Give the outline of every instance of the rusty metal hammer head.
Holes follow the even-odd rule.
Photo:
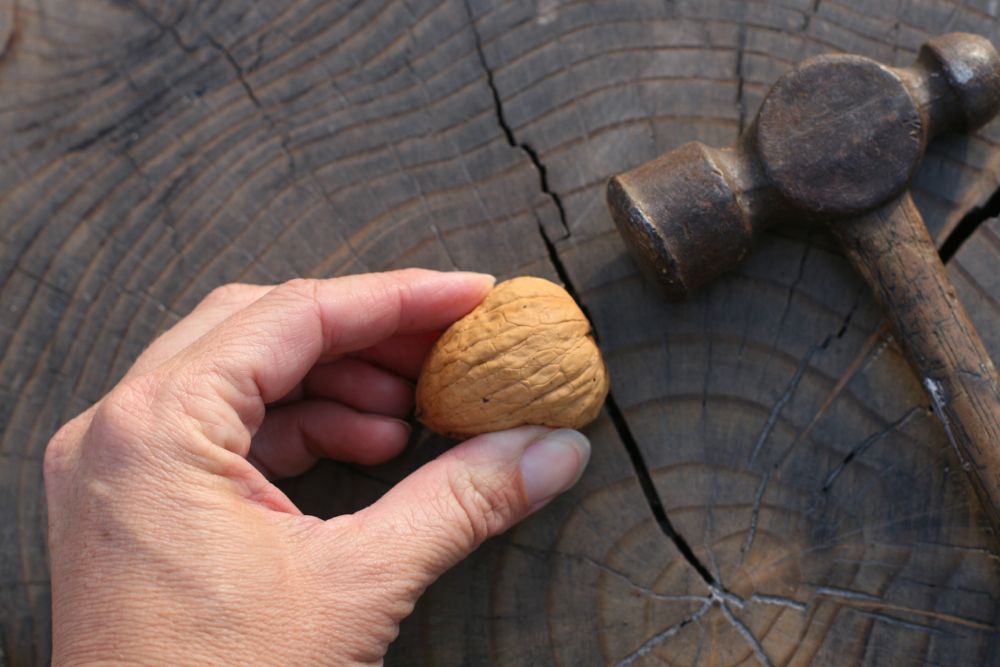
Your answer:
[[[1000,56],[988,41],[975,35],[955,33],[933,38],[922,47],[914,66],[898,70],[861,56],[827,55],[811,58],[781,77],[767,95],[753,123],[733,148],[713,149],[695,141],[609,180],[607,198],[617,226],[645,272],[662,286],[669,298],[679,299],[741,261],[749,252],[754,236],[767,225],[792,217],[820,222],[855,216],[889,202],[906,190],[930,140],[942,131],[975,129],[1000,112]]]

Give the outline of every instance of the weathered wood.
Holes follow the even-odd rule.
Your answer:
[[[880,664],[995,664],[1000,650],[1000,550],[915,377],[879,329],[878,310],[828,236],[786,228],[767,234],[748,263],[684,305],[667,305],[637,276],[602,204],[604,179],[691,139],[727,146],[781,71],[804,56],[849,50],[902,66],[929,34],[962,29],[1000,41],[991,3],[790,0],[781,4],[732,0],[485,3],[477,0],[221,3],[76,0],[0,1],[0,344],[0,618],[3,650],[10,664],[45,664],[48,654],[48,593],[39,459],[55,427],[108,390],[146,343],[218,283],[328,275],[412,265],[563,277],[589,311],[612,372],[614,407],[589,429],[595,458],[579,487],[439,580],[404,624],[388,664],[604,664],[635,658],[634,664]],[[916,179],[914,197],[938,242],[998,187],[1000,123],[968,137],[935,143]],[[285,486],[305,510],[327,516],[361,506],[448,443],[419,432],[403,459],[369,471],[328,463]],[[1000,226],[992,221],[965,242],[948,270],[995,360],[1000,356]],[[681,540],[670,539],[651,500],[654,492]]]

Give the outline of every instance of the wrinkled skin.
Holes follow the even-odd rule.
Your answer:
[[[402,620],[428,585],[487,538],[505,530],[575,482],[590,453],[585,438],[574,432],[527,427],[470,439],[411,474],[375,504],[359,512],[325,521],[304,515],[269,480],[303,472],[321,456],[370,465],[391,458],[405,448],[410,428],[402,419],[412,408],[412,384],[424,355],[438,333],[479,303],[494,281],[483,275],[410,270],[318,281],[295,281],[276,287],[233,285],[215,290],[192,313],[152,344],[112,392],[53,436],[45,457],[53,597],[54,664],[379,664]]]

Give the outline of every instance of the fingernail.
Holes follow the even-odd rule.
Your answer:
[[[464,271],[458,272],[481,279],[491,287],[495,285],[497,281],[496,277],[492,275],[487,273]]]
[[[526,449],[521,459],[521,472],[526,495],[533,509],[571,487],[579,479],[589,459],[591,447],[587,438],[577,431],[568,429],[558,429],[547,434]]]

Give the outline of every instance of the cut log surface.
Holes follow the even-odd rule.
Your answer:
[[[1000,665],[1000,546],[920,385],[881,326],[879,311],[824,229],[788,226],[766,235],[747,262],[686,303],[670,306],[642,281],[614,229],[602,198],[605,179],[692,139],[719,146],[733,143],[778,75],[806,56],[851,51],[897,65],[909,64],[926,37],[948,31],[976,32],[1000,43],[996,1],[656,0],[561,1],[405,0],[298,1],[0,0],[0,526],[0,655],[12,666],[48,663],[50,621],[41,458],[54,429],[106,393],[146,344],[222,282],[276,282],[412,266],[546,277],[564,282],[590,314],[612,377],[612,396],[601,418],[585,430],[593,441],[593,461],[577,487],[523,524],[489,543],[429,589],[386,656],[388,665]],[[962,241],[947,268],[995,360],[1000,360],[1000,222],[985,220],[1000,178],[1000,121],[968,137],[945,137],[932,146],[915,180],[914,198],[939,244]],[[450,442],[420,431],[401,460],[368,470],[329,462],[283,485],[304,510],[326,516],[361,508]]]

